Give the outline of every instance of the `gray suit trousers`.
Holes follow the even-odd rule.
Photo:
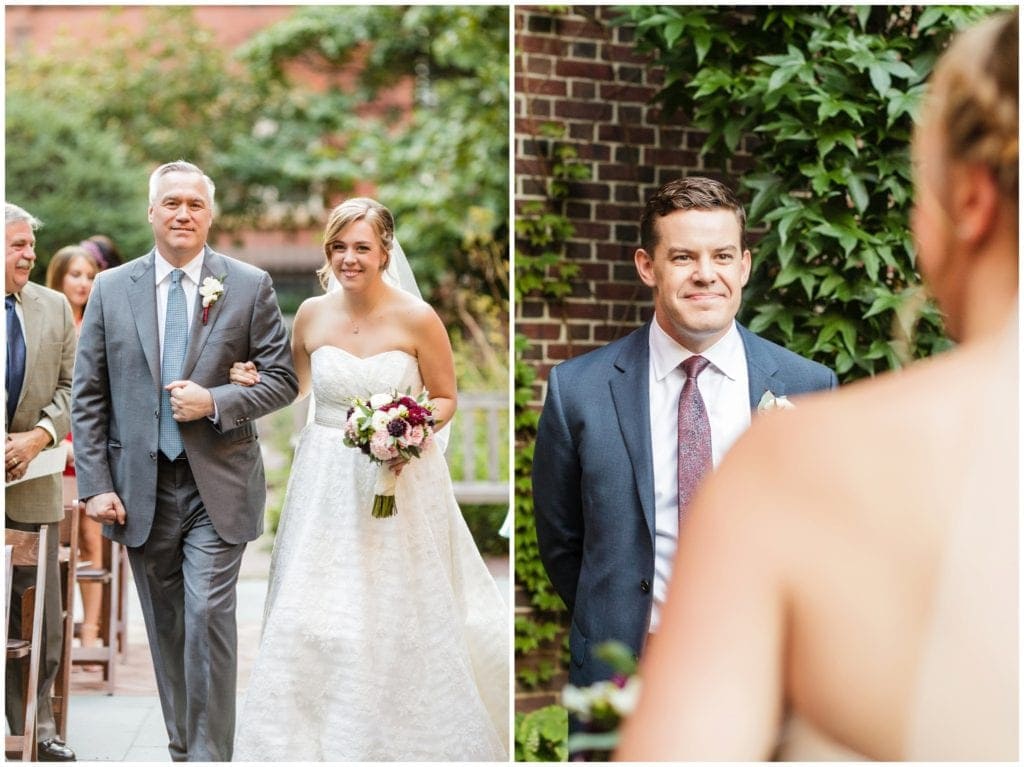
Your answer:
[[[237,666],[236,582],[246,543],[230,544],[219,537],[209,518],[187,460],[169,461],[161,455],[159,460],[155,519],[149,537],[142,546],[127,549],[142,609],[155,670],[162,710],[169,738],[169,752],[174,761],[230,761],[234,739]]]
[[[48,563],[44,599],[43,630],[43,651],[38,685],[37,718],[37,740],[41,742],[56,736],[56,732],[51,699],[52,688],[57,675],[63,642],[62,600],[58,558],[59,538],[57,524],[50,524],[48,536]],[[24,732],[24,687],[27,675],[27,664],[20,662],[7,663],[7,673],[5,681],[5,712],[12,733]],[[17,568],[12,579],[12,597],[9,628],[9,637],[21,636],[21,597],[27,589],[35,585],[36,568]],[[37,533],[44,525],[33,523],[20,523],[7,517],[5,523],[6,528]]]

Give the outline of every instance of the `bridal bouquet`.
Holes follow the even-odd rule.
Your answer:
[[[418,396],[400,395],[396,392],[375,394],[367,400],[354,398],[348,412],[343,437],[344,445],[359,449],[373,461],[381,465],[395,458],[416,459],[432,442],[434,422],[433,404],[429,402],[429,394],[425,389]],[[390,470],[382,469],[378,476],[372,513],[373,518],[392,517],[396,512],[394,495],[396,475]]]

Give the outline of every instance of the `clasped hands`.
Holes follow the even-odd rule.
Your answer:
[[[5,443],[5,477],[8,482],[22,478],[26,472],[29,464],[51,441],[50,434],[40,427],[36,427],[30,431],[12,433],[8,434]]]
[[[209,390],[189,380],[177,380],[168,384],[163,388],[170,393],[170,401],[173,420],[179,422],[188,422],[211,416],[215,414],[214,400]]]

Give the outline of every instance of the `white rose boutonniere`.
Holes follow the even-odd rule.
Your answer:
[[[769,389],[763,395],[757,406],[757,411],[761,412],[773,410],[794,409],[796,406],[785,396],[776,396]]]
[[[224,292],[223,281],[227,275],[222,275],[219,277],[206,277],[199,288],[199,292],[202,297],[202,323],[206,325],[209,317],[210,307],[217,302]]]

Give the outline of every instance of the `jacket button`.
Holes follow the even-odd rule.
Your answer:
[[[158,418],[159,418],[159,409],[158,409],[154,411],[154,416]]]
[[[149,455],[150,459],[155,461],[157,459],[157,455],[156,452],[150,452]]]
[[[640,581],[640,587],[642,592],[647,593],[650,591],[650,583],[645,579]]]

